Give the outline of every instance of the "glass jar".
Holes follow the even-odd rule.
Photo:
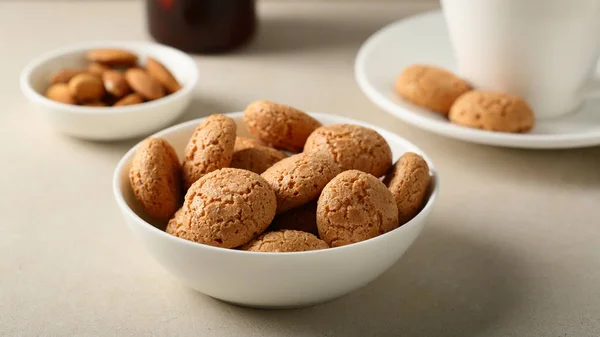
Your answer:
[[[148,29],[153,38],[159,42],[190,53],[217,53],[229,51],[242,45],[252,38],[256,29],[256,8],[254,0],[146,0],[147,22]]]

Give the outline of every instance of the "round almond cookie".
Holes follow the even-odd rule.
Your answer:
[[[414,104],[442,114],[447,115],[454,101],[461,95],[471,89],[471,87],[468,82],[445,70],[437,67],[425,65],[412,65],[405,69],[399,76],[396,81],[395,86],[396,91],[401,97]]]
[[[472,128],[476,128],[484,130],[516,133],[522,133],[530,131],[533,127],[535,123],[535,117],[533,112],[529,105],[520,97],[506,93],[477,91],[474,90],[467,93],[458,98],[456,102],[452,105],[449,116],[450,121],[456,124]]]
[[[422,208],[430,182],[429,167],[425,160],[420,156],[411,152],[405,152],[387,174],[384,182],[388,187],[395,199],[398,210],[399,225],[401,225],[407,222],[415,216]]]
[[[316,218],[317,200],[315,200],[277,215],[272,222],[270,228],[272,230],[278,230],[285,229],[301,231],[317,235],[318,233],[316,222]]]
[[[168,226],[168,231],[175,236],[188,240],[209,245],[226,248],[232,248],[240,246],[248,242],[253,238],[265,231],[274,217],[276,208],[276,199],[274,191],[265,180],[255,173],[245,170],[230,168],[223,168],[207,174],[194,183],[187,192],[181,214],[173,219],[174,223]]]
[[[337,124],[320,127],[311,134],[307,140],[305,145],[304,152],[323,152],[329,155],[340,167],[342,171],[349,170],[359,170],[373,175],[379,177],[385,174],[392,164],[392,151],[384,138],[378,133],[372,129],[357,125],[349,124]]]
[[[342,246],[366,240],[388,232],[398,227],[398,212],[395,200],[388,188],[377,178],[372,175],[356,170],[350,170],[341,173],[329,182],[323,190],[318,200],[317,209],[317,222],[319,237],[332,247]]]
[[[252,147],[258,145],[263,146],[267,146],[269,145],[262,141],[257,139],[244,137],[240,137],[238,136],[235,141],[234,150],[234,151],[238,151],[247,148]]]
[[[137,201],[148,215],[154,219],[161,222],[165,222],[169,220],[181,205],[183,193],[181,183],[181,165],[173,148],[164,140],[160,138],[148,138],[140,143],[136,151],[131,164],[129,174],[130,182],[133,193]]]
[[[185,158],[183,164],[183,173],[185,186],[188,187],[202,176],[215,170],[229,166],[232,158],[236,135],[237,127],[233,119],[224,115],[216,114],[208,117],[200,123],[194,132],[185,149]]]
[[[170,234],[175,235],[175,234],[178,230],[184,223],[184,214],[183,207],[182,207],[177,210],[173,216],[168,222],[165,231],[166,232]]]
[[[250,133],[255,137],[277,148],[297,153],[302,151],[307,137],[317,128],[322,124],[302,111],[289,106],[263,100],[259,100],[254,102],[247,106],[244,112],[244,120]]]
[[[287,157],[283,152],[282,152],[270,147],[258,145],[254,145],[240,150],[234,151],[232,157],[230,167],[243,169],[251,171],[255,173],[260,174],[279,161]]]
[[[277,198],[277,212],[278,214],[302,205],[318,198],[324,186],[340,172],[338,166],[327,156],[317,153],[302,153],[293,155],[278,162],[265,171],[261,176],[270,184],[275,191]]]
[[[257,252],[296,252],[326,249],[330,247],[322,240],[318,239],[315,235],[301,231],[291,230],[279,230],[281,231],[276,231],[265,233],[245,245],[241,249],[243,250]]]

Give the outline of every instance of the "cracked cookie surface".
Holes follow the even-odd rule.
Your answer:
[[[429,173],[429,168],[425,160],[420,156],[412,152],[408,152],[403,154],[400,158],[387,174],[384,182],[388,187],[395,199],[398,210],[398,217],[400,226],[414,217],[421,209],[424,203],[426,194],[431,180]]]
[[[533,127],[535,122],[534,113],[526,102],[518,96],[505,93],[477,91],[474,90],[467,93],[458,98],[452,107],[449,114],[449,118],[452,122],[463,126],[492,131],[519,133],[529,132]]]
[[[234,147],[234,151],[237,151],[242,150],[246,148],[251,147],[258,145],[263,146],[269,146],[266,143],[258,139],[251,138],[238,136],[235,141]]]
[[[263,234],[242,247],[242,250],[258,252],[297,252],[324,249],[330,248],[323,240],[318,239],[315,235],[301,231],[291,230],[280,230]]]
[[[323,190],[318,200],[317,209],[317,225],[320,238],[332,247],[342,246],[366,240],[388,232],[398,227],[398,212],[395,200],[388,188],[378,179],[372,175],[356,170],[350,170],[341,173],[328,183]]]
[[[362,126],[350,124],[335,124],[321,127],[314,131],[309,137],[306,142],[304,152],[321,152],[326,154],[336,162],[342,171],[349,170],[359,170],[373,175],[377,177],[383,176],[392,164],[392,151],[384,138],[374,130]]]
[[[189,188],[182,208],[172,220],[173,223],[168,225],[168,231],[172,234],[181,238],[200,243],[225,248],[233,248],[243,245],[262,232],[267,228],[275,215],[276,205],[276,199],[274,191],[266,181],[258,175],[250,171],[232,168],[223,168],[204,175]]]
[[[277,212],[278,214],[302,205],[316,199],[325,185],[340,172],[339,168],[329,157],[318,153],[302,153],[293,155],[278,162],[265,171],[261,176],[270,184],[275,191],[277,198]]]
[[[224,115],[211,115],[201,122],[195,130],[185,149],[185,158],[183,164],[183,174],[185,186],[187,188],[202,176],[210,172],[229,166],[231,162],[236,136],[237,127],[233,119]]]
[[[180,206],[183,197],[181,178],[181,165],[174,150],[166,140],[159,138],[149,138],[141,142],[135,153],[131,164],[129,173],[130,183],[135,198],[149,216],[158,221],[163,222],[167,222]]]
[[[307,137],[322,124],[304,112],[289,106],[268,101],[261,100],[253,102],[246,107],[243,119],[250,133],[255,137],[277,148],[297,153],[302,151]]]
[[[458,97],[471,89],[468,82],[445,70],[437,67],[425,65],[413,65],[406,68],[397,78],[395,85],[395,90],[401,97],[414,104],[445,115],[449,113],[451,106]]]
[[[184,212],[183,211],[183,207],[182,207],[177,210],[173,216],[168,222],[166,227],[165,232],[176,236],[176,232],[180,227],[184,225],[184,221],[185,221],[183,216]]]

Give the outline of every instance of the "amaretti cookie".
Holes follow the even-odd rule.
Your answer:
[[[302,205],[316,199],[325,185],[340,172],[339,168],[328,156],[317,153],[300,153],[281,160],[267,170],[261,175],[273,188],[277,197],[277,212],[278,214]]]
[[[258,139],[238,136],[235,141],[234,150],[234,151],[238,151],[246,148],[258,145],[264,146],[268,146],[268,144]]]
[[[398,77],[395,84],[396,92],[404,99],[414,104],[439,113],[446,115],[448,114],[452,105],[458,97],[471,89],[469,83],[448,71],[434,66],[424,65],[413,65],[406,68]]]
[[[467,93],[458,98],[450,110],[449,119],[454,123],[468,127],[492,131],[519,133],[529,132],[533,127],[535,122],[534,113],[530,107],[521,97],[506,93],[478,91],[473,90]]]
[[[392,165],[392,151],[384,138],[374,130],[362,126],[350,124],[337,124],[320,127],[311,134],[307,140],[305,145],[304,152],[320,152],[326,154],[337,163],[342,171],[347,170],[359,170],[373,175],[380,178]]]
[[[229,166],[231,162],[236,136],[237,127],[233,119],[224,115],[216,114],[208,117],[199,124],[187,145],[185,149],[185,158],[183,164],[183,169],[184,182],[187,188],[197,180],[204,175],[215,170]]]
[[[287,156],[282,152],[270,147],[259,145],[253,145],[242,149],[234,151],[232,157],[230,167],[243,169],[251,171],[255,173],[260,174],[267,170],[267,169]]]
[[[302,151],[307,137],[322,124],[302,111],[289,106],[268,101],[262,100],[254,102],[247,106],[244,112],[244,121],[250,133],[255,137],[277,148],[297,153]]]
[[[130,183],[135,198],[149,216],[155,220],[162,222],[166,222],[170,219],[180,206],[183,199],[181,166],[174,149],[163,139],[159,138],[148,138],[140,143],[136,151],[131,164],[129,173]]]
[[[318,239],[315,235],[301,231],[289,230],[282,230],[265,233],[242,247],[242,250],[258,252],[296,252],[316,250],[330,248],[323,240]]]
[[[384,182],[388,187],[395,199],[398,210],[399,225],[401,225],[407,222],[415,216],[421,209],[425,201],[425,197],[431,180],[429,173],[429,168],[427,162],[420,156],[411,152],[407,152],[402,155],[386,176]]]
[[[226,248],[232,248],[240,246],[248,242],[266,229],[274,218],[277,205],[275,194],[271,187],[265,180],[255,173],[245,170],[230,168],[224,168],[209,173],[200,178],[189,188],[180,214],[173,220],[173,224],[169,225],[169,232],[177,237],[204,244]]]
[[[339,174],[326,185],[318,199],[317,212],[317,222],[319,237],[332,247],[342,246],[366,240],[388,232],[398,227],[398,212],[395,200],[388,188],[377,178],[370,174],[355,170],[350,170]]]

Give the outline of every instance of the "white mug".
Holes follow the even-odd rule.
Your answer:
[[[600,53],[600,0],[440,0],[458,65],[459,74],[470,82],[476,89],[509,92],[523,97],[533,109],[537,118],[555,117],[575,110],[587,97],[600,95],[600,84],[594,78],[596,64]]]

